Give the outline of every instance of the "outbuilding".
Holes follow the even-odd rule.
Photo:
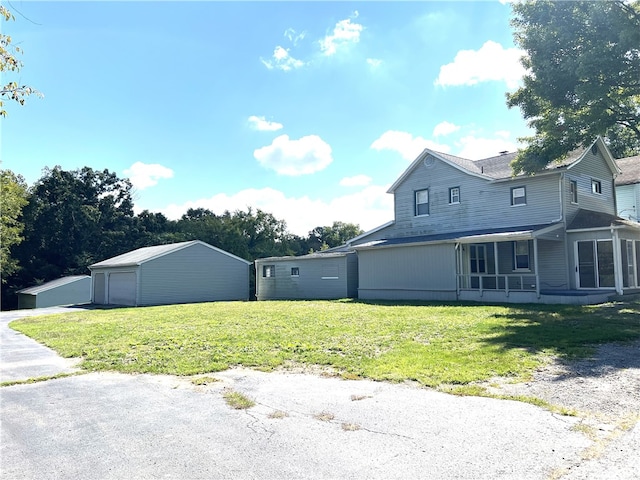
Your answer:
[[[141,248],[97,263],[90,266],[92,285],[92,301],[96,304],[122,305],[135,306],[235,300],[249,300],[249,271],[251,263],[230,253],[198,240],[185,242]]]
[[[17,292],[19,309],[31,309],[65,305],[83,304],[91,302],[91,277],[83,275],[64,277],[35,286],[23,289]]]
[[[295,299],[328,299],[353,298],[357,296],[358,290],[358,267],[357,254],[351,248],[344,251],[332,251],[320,252],[301,256],[271,257],[256,260],[256,296],[258,300]]]

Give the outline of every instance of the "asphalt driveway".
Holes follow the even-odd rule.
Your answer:
[[[569,478],[609,478],[612,467],[617,478],[637,478],[637,458],[627,455],[639,446],[637,428],[613,442],[604,454],[597,454],[597,446],[581,431],[579,418],[556,415],[538,407],[518,402],[472,397],[455,397],[409,384],[395,385],[381,382],[350,381],[296,373],[262,373],[239,368],[209,375],[219,380],[198,386],[186,377],[93,373],[0,388],[1,413],[0,436],[0,479],[209,478],[504,478],[543,479],[564,474]],[[7,328],[9,313],[0,314],[1,381],[72,372],[75,366],[36,342]],[[234,410],[225,403],[223,393],[231,388],[255,400],[257,405],[247,410]]]

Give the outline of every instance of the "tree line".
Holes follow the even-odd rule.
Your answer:
[[[363,233],[358,225],[334,221],[331,226],[318,226],[303,237],[290,233],[284,220],[277,219],[270,213],[249,207],[245,210],[227,211],[219,215],[205,208],[189,209],[179,220],[171,220],[161,213],[144,211],[134,215],[133,188],[129,180],[107,170],[95,170],[89,167],[68,171],[58,166],[44,169],[42,177],[29,187],[22,177],[9,170],[0,170],[1,190],[0,203],[2,239],[0,251],[0,272],[2,279],[2,310],[17,307],[17,290],[69,275],[89,274],[88,265],[141,247],[194,240],[203,241],[249,261],[272,256],[300,255],[341,245],[347,240]]]

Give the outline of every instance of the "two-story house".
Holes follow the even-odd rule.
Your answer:
[[[357,251],[358,299],[464,300],[498,302],[592,303],[604,301],[611,295],[640,292],[640,224],[616,216],[615,179],[621,172],[601,138],[588,148],[574,152],[565,161],[554,163],[536,175],[513,176],[510,164],[516,153],[474,161],[425,149],[388,190],[394,196],[395,220],[352,240],[345,246]],[[307,285],[296,298],[313,298],[314,279],[305,284],[303,268],[297,268],[296,257],[257,260],[257,265],[267,262],[273,266],[273,276],[267,279],[257,268],[257,295],[277,285],[277,265],[282,262],[295,269],[297,285]],[[322,255],[297,258],[315,262],[317,272],[323,261]]]

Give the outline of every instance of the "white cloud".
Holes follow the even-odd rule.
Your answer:
[[[371,184],[372,178],[366,175],[357,175],[350,177],[346,177],[341,180],[339,184],[341,186],[351,187],[356,186],[365,186]]]
[[[382,63],[382,60],[373,58],[367,58],[366,61],[368,65],[370,65],[371,68],[375,69],[379,67]]]
[[[298,140],[291,140],[288,135],[281,135],[274,139],[271,145],[254,150],[254,156],[259,163],[266,168],[271,169],[282,175],[296,176],[314,173],[325,169],[333,160],[331,147],[317,135],[310,135],[302,137]]]
[[[172,178],[174,174],[173,170],[170,169],[159,164],[147,164],[140,162],[136,162],[122,172],[130,179],[132,184],[136,189],[141,190],[157,185],[159,179],[164,179]]]
[[[289,54],[289,50],[277,45],[271,59],[265,60],[261,58],[261,62],[269,69],[279,69],[285,71],[289,71],[293,69],[300,68],[306,64],[300,60],[296,59]]]
[[[481,82],[492,81],[504,81],[509,89],[517,88],[522,77],[526,73],[524,68],[519,61],[524,52],[516,48],[505,49],[499,43],[488,41],[478,50],[462,50],[457,53],[452,63],[441,66],[439,75],[434,84],[444,86],[474,85]]]
[[[280,191],[270,188],[242,190],[232,195],[220,194],[207,198],[186,202],[180,205],[172,204],[163,209],[162,213],[171,219],[178,219],[190,208],[206,208],[217,214],[222,214],[225,210],[232,211],[241,210],[246,211],[249,206],[273,214],[277,219],[286,221],[288,231],[304,237],[314,228],[318,226],[330,225],[335,221],[339,221],[357,224],[366,231],[385,223],[393,218],[393,196],[386,193],[389,186],[369,186],[357,192],[327,201],[306,197],[288,197]]]
[[[279,130],[283,128],[282,124],[277,122],[267,121],[264,116],[249,116],[248,120],[251,126],[255,129],[261,131],[275,131]]]
[[[459,130],[461,127],[447,121],[443,121],[434,127],[433,134],[434,137],[445,136],[455,132]]]
[[[304,39],[306,35],[306,32],[302,32],[298,34],[293,28],[289,28],[284,32],[284,36],[290,40],[293,44],[295,47],[299,41]]]
[[[329,56],[336,54],[337,50],[349,44],[359,42],[360,35],[363,29],[362,24],[352,23],[351,18],[337,22],[332,33],[324,37],[320,42],[320,49],[324,55]],[[354,15],[354,18],[357,17],[357,10]]]
[[[501,151],[513,152],[518,149],[518,144],[509,139],[509,132],[501,131],[495,133],[497,138],[487,138],[477,137],[473,135],[466,136],[460,139],[460,143],[462,147],[461,151],[457,154],[461,157],[473,160],[492,157],[499,155]]]
[[[378,150],[391,150],[399,152],[405,160],[414,160],[426,147],[441,152],[449,152],[450,148],[448,145],[438,144],[437,143],[419,136],[414,138],[412,134],[405,132],[391,130],[386,132],[372,143],[371,148]]]

